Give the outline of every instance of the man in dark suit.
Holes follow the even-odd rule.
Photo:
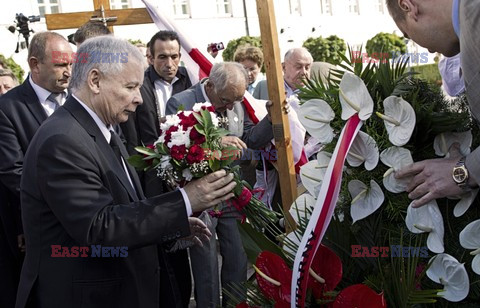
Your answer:
[[[160,119],[165,116],[165,106],[168,99],[173,95],[189,88],[191,84],[187,71],[184,67],[179,67],[181,57],[179,36],[174,31],[158,31],[151,39],[149,44],[153,62],[145,71],[143,84],[140,90],[143,102],[127,122],[121,124],[122,131],[127,142],[127,149],[130,154],[136,154],[135,147],[137,146],[153,144],[158,138],[160,133]],[[191,292],[191,276],[187,250],[180,250],[163,254],[167,259],[160,262],[161,272],[161,285],[167,284],[170,279],[175,279],[174,286],[178,285],[183,306],[188,308]],[[140,178],[146,197],[151,197],[167,191],[155,170],[145,172],[139,172]],[[166,295],[170,293],[167,288],[162,288],[161,307],[172,307],[172,297]],[[161,245],[158,249],[164,249]]]
[[[189,89],[171,97],[167,103],[166,114],[174,114],[181,105],[187,110],[192,110],[194,103],[211,102],[221,119],[221,125],[230,132],[230,136],[223,137],[222,144],[231,145],[241,149],[245,148],[258,149],[268,144],[273,137],[272,125],[269,114],[255,125],[250,119],[244,109],[242,101],[247,86],[248,76],[246,71],[241,64],[232,62],[216,63],[212,68],[209,78],[202,81]],[[236,221],[239,217],[238,213],[233,207],[223,204],[219,207],[223,213],[219,218],[211,218],[212,223],[209,229],[213,234],[217,233],[222,257],[221,280],[221,286],[239,298],[245,296],[234,291],[231,284],[239,284],[247,280],[247,260],[238,229]],[[209,242],[203,246],[190,248],[191,263],[194,278],[195,296],[197,307],[216,307],[220,305],[218,265],[216,239],[212,236]],[[228,303],[226,294],[223,294],[223,307]]]
[[[26,153],[21,185],[21,202],[27,251],[17,296],[17,307],[90,307],[126,307],[158,308],[159,294],[158,259],[156,245],[191,235],[208,238],[209,231],[202,222],[188,216],[191,211],[203,210],[217,203],[232,197],[232,176],[220,171],[189,183],[182,189],[145,200],[137,175],[126,161],[127,153],[117,134],[111,130],[113,125],[126,121],[142,101],[140,91],[143,81],[142,56],[136,47],[125,41],[109,36],[88,39],[77,52],[85,54],[99,53],[106,56],[100,62],[90,57],[85,63],[79,61],[74,64],[70,88],[71,95],[65,104],[39,128]],[[123,63],[116,57],[107,56],[128,53],[127,63]]]
[[[480,9],[480,1],[476,0],[469,1],[449,0],[427,0],[423,1],[413,0],[387,0],[387,7],[396,24],[406,37],[411,39],[431,52],[439,52],[446,56],[451,57],[461,52],[462,69],[468,102],[473,116],[478,124],[480,120],[480,37],[479,33]],[[434,199],[459,195],[480,186],[480,146],[463,158],[457,146],[452,148],[449,157],[445,158],[419,161],[396,172],[398,178],[414,176],[407,189],[409,193],[409,198],[413,199],[412,206],[417,207],[422,206]]]
[[[23,169],[24,156],[28,146],[35,133],[44,120],[65,100],[65,91],[69,83],[71,71],[71,64],[69,60],[72,50],[69,44],[61,35],[51,32],[43,32],[35,35],[30,44],[28,54],[28,62],[30,69],[30,74],[23,84],[11,90],[0,98],[0,158],[0,184],[2,193],[0,199],[0,241],[9,243],[10,249],[0,249],[0,289],[2,293],[0,300],[0,307],[14,307],[16,292],[23,256],[22,248],[23,236],[20,213],[20,180]],[[65,54],[64,58],[55,56]],[[10,273],[4,275],[4,271]]]

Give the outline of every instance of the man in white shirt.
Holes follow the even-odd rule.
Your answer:
[[[0,231],[0,247],[0,288],[3,294],[0,298],[0,307],[13,307],[23,256],[24,246],[22,242],[23,236],[20,213],[20,180],[23,170],[24,157],[30,142],[40,125],[64,102],[71,75],[71,58],[72,50],[66,39],[54,32],[42,32],[35,35],[31,40],[28,52],[28,62],[30,69],[30,74],[23,84],[9,91],[0,98],[0,158],[0,184],[2,193],[0,197]],[[3,249],[4,245],[11,249]]]

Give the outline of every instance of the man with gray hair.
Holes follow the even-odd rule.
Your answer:
[[[105,35],[110,35],[111,33],[109,29],[101,22],[95,21],[88,21],[80,27],[78,28],[73,37],[73,39],[77,48],[86,40],[90,38]]]
[[[248,83],[248,75],[242,64],[231,62],[223,62],[214,65],[208,78],[201,81],[190,88],[173,96],[167,101],[166,114],[175,114],[178,108],[182,105],[185,110],[192,110],[193,104],[201,102],[211,102],[220,118],[220,124],[232,135],[223,137],[222,144],[236,147],[240,149],[258,149],[269,143],[273,136],[271,121],[269,114],[255,126],[244,109],[242,102]],[[240,215],[234,208],[223,203],[219,208],[223,214],[219,217],[212,217],[209,228],[212,234],[217,234],[220,246],[220,254],[222,255],[221,286],[239,298],[246,296],[233,291],[232,284],[238,285],[247,280],[247,258],[242,243],[236,220],[240,219]],[[190,253],[195,289],[195,298],[197,307],[216,307],[220,305],[220,295],[219,276],[216,239],[213,235],[208,243],[201,247],[197,246],[190,248]],[[223,294],[223,306],[227,306],[227,296]],[[203,212],[204,216],[209,214]]]
[[[158,308],[159,292],[158,258],[156,245],[188,236],[207,239],[210,233],[202,221],[188,216],[193,211],[201,211],[234,196],[231,192],[235,184],[225,171],[219,171],[189,183],[182,189],[162,195],[145,199],[136,173],[126,161],[128,155],[118,136],[112,129],[113,125],[126,121],[142,101],[140,91],[143,80],[142,56],[136,47],[126,41],[110,36],[88,39],[79,49],[78,53],[103,55],[74,63],[70,88],[71,94],[66,103],[39,128],[27,151],[21,185],[22,214],[27,246],[27,253],[18,292],[16,307],[83,307]]]

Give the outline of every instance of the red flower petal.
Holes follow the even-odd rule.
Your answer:
[[[292,275],[292,270],[288,267],[283,259],[277,255],[268,251],[264,251],[259,254],[256,261],[256,265],[264,274],[281,283],[281,286],[277,286],[266,280],[256,273],[256,278],[260,289],[267,298],[275,300],[275,307],[290,307],[290,291]],[[287,304],[286,306],[282,306],[283,304]]]
[[[320,245],[313,260],[311,267],[313,271],[325,280],[324,284],[320,283],[311,276],[309,278],[308,286],[313,289],[313,294],[315,298],[319,299],[325,296],[322,293],[334,290],[342,278],[342,264],[340,258],[330,249],[324,245]]]
[[[348,287],[341,291],[333,304],[333,308],[349,308],[353,307],[360,308],[386,308],[387,306],[383,294],[378,294],[366,285],[361,284],[357,284]]]

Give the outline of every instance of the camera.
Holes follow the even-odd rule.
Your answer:
[[[208,46],[211,50],[213,52],[217,52],[221,50],[225,49],[224,45],[221,41],[220,43],[212,43]]]
[[[22,13],[17,13],[15,19],[15,25],[9,26],[8,28],[10,32],[15,33],[15,31],[17,31],[25,38],[26,46],[28,49],[29,38],[31,31],[33,34],[34,30],[29,29],[29,22],[35,22],[40,21],[40,16],[38,15],[26,16]],[[19,49],[19,42],[17,42],[17,48],[15,52],[18,53]]]

